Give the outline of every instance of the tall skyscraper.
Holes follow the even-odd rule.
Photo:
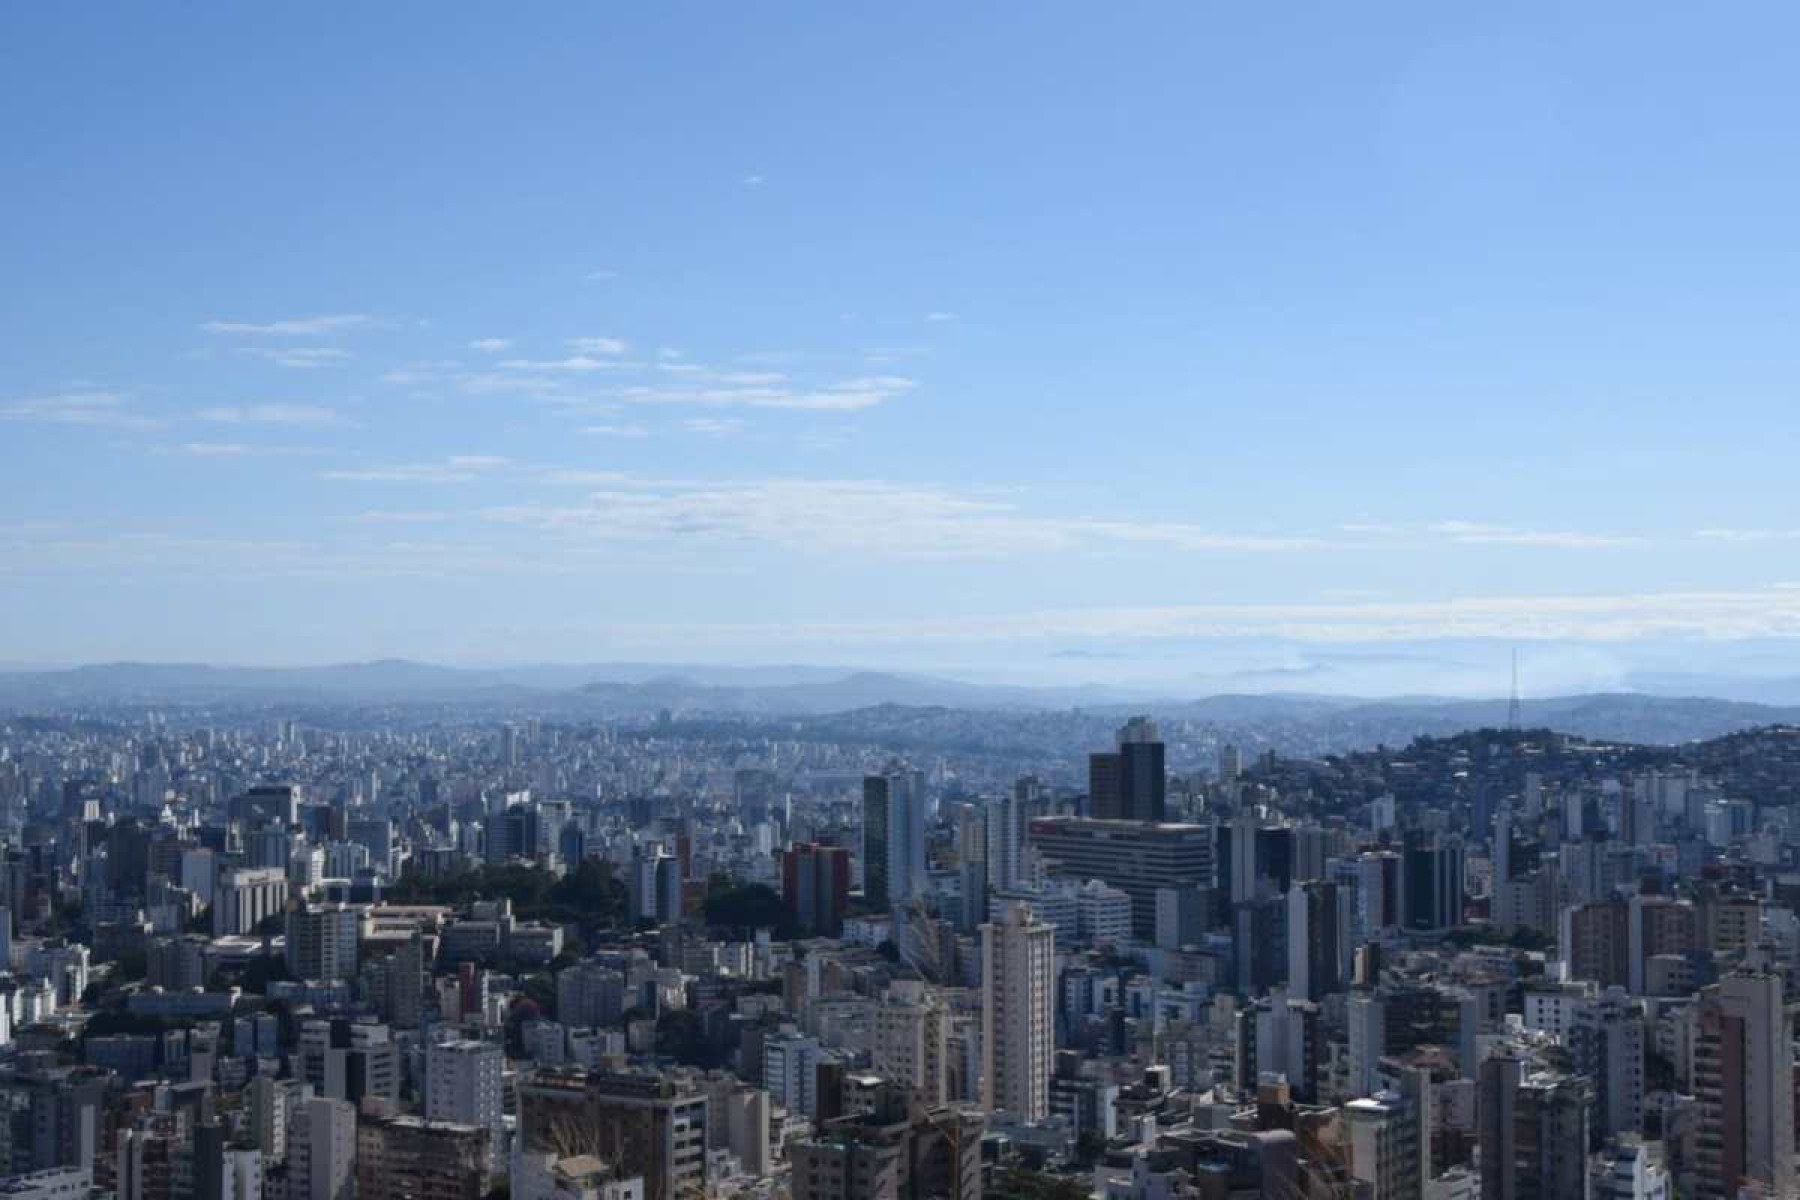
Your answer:
[[[679,860],[659,848],[636,854],[631,864],[628,886],[628,915],[632,921],[651,921],[661,925],[679,922],[682,915],[682,880]]]
[[[1462,924],[1465,888],[1463,847],[1452,839],[1437,843],[1409,845],[1404,851],[1402,868],[1404,927],[1409,933],[1442,934]]]
[[[1349,977],[1350,941],[1350,915],[1339,888],[1333,883],[1313,881],[1292,886],[1287,898],[1288,988],[1295,997],[1315,1002],[1344,989]]]
[[[1215,828],[1214,860],[1217,885],[1233,904],[1254,900],[1267,891],[1286,894],[1294,878],[1294,829],[1284,825],[1264,825],[1253,817],[1243,817]]]
[[[1040,1120],[1049,1113],[1049,1087],[1054,1058],[1054,927],[1035,921],[1028,904],[1009,905],[1001,922],[983,925],[983,1054],[982,1105],[990,1111],[1003,1109],[1022,1120]]]
[[[1585,1196],[1587,1185],[1588,1126],[1591,1104],[1589,1086],[1584,1077],[1531,1068],[1518,1057],[1500,1056],[1482,1061],[1479,1072],[1477,1106],[1480,1148],[1481,1194],[1484,1200],[1533,1200]]]
[[[1046,814],[1047,806],[1041,786],[1034,777],[1026,777],[1018,781],[1010,792],[990,802],[985,811],[985,856],[988,886],[1004,892],[1024,885],[1026,851],[1030,820]]]
[[[864,895],[868,904],[879,909],[901,905],[924,889],[926,878],[925,841],[925,791],[923,773],[893,762],[879,774],[864,777],[863,809]]]
[[[782,854],[782,887],[784,900],[803,932],[835,937],[840,934],[849,892],[850,871],[849,852],[840,847],[806,843],[795,845]]]
[[[1119,730],[1117,751],[1090,754],[1089,813],[1093,818],[1113,820],[1162,821],[1166,819],[1166,791],[1165,746],[1154,723],[1147,717],[1134,717]]]
[[[1693,1090],[1701,1108],[1694,1193],[1703,1200],[1719,1200],[1737,1196],[1744,1185],[1758,1182],[1774,1197],[1796,1194],[1793,1077],[1794,1011],[1784,1003],[1782,978],[1775,974],[1742,972],[1703,989],[1694,1008]]]
[[[1566,1039],[1576,1069],[1594,1081],[1595,1099],[1592,1135],[1593,1148],[1598,1150],[1610,1136],[1639,1133],[1643,1115],[1646,1027],[1640,1004],[1628,997],[1622,989],[1612,988],[1603,995],[1583,1004],[1575,1011]]]

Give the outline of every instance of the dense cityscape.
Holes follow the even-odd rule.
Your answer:
[[[0,1200],[1800,1200],[1800,69],[1800,4],[1086,3],[79,3],[0,2]]]
[[[0,728],[0,832],[6,840],[0,1149],[8,1197],[141,1200],[672,1200],[676,1197],[1101,1197],[1107,1200],[1289,1196],[1325,1200],[1790,1196],[1795,1188],[1795,1010],[1786,997],[1800,965],[1799,730],[1778,726],[1667,748],[1502,727],[1313,759],[1219,745],[1212,763],[1176,769],[1151,717],[1126,719],[1108,743],[1041,760],[791,737],[669,715],[618,723],[369,721],[174,707],[10,716]]]

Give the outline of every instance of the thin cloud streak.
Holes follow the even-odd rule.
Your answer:
[[[126,393],[112,390],[83,389],[26,397],[0,405],[0,419],[14,421],[132,431],[148,431],[163,428],[167,422],[133,411]]]
[[[510,460],[501,456],[481,455],[457,455],[435,462],[400,464],[362,468],[342,468],[324,471],[320,477],[326,481],[440,484],[456,484],[473,482],[509,466]]]
[[[241,406],[224,406],[202,409],[195,413],[196,420],[231,425],[258,424],[285,426],[326,426],[344,423],[344,417],[334,409],[315,405],[270,403]]]
[[[238,320],[210,320],[201,324],[200,329],[208,334],[259,337],[307,337],[324,335],[362,327],[372,323],[372,318],[363,314],[329,314],[309,317],[278,320],[261,323]]]
[[[1278,638],[1317,643],[1475,639],[1573,641],[1616,643],[1662,638],[1714,640],[1800,636],[1800,591],[1772,588],[1752,590],[1570,595],[1471,596],[1452,599],[1347,603],[1205,605],[1071,609],[880,622],[610,626],[612,632],[692,648],[708,645],[984,645],[1084,639],[1157,642],[1247,638]]]

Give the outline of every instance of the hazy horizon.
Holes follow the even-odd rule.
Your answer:
[[[705,685],[761,687],[836,680],[859,673],[1047,694],[1089,692],[1112,698],[1179,699],[1233,694],[1470,700],[1508,698],[1512,655],[1518,653],[1520,697],[1528,701],[1598,693],[1630,693],[1780,704],[1800,703],[1800,658],[1783,658],[1761,642],[1717,643],[1699,653],[1692,647],[1635,645],[1625,655],[1576,646],[1467,640],[1454,643],[1328,647],[1271,643],[1194,646],[1173,657],[1165,644],[1106,652],[1058,651],[1028,662],[983,656],[938,662],[918,658],[706,659],[697,658],[432,660],[395,655],[310,661],[252,660],[170,660],[0,661],[0,673],[35,674],[99,668],[196,669],[251,672],[314,672],[390,665],[500,675],[535,686],[572,687],[588,682],[639,683],[658,678],[687,678]]]

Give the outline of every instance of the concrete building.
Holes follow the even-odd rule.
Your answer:
[[[645,1200],[670,1200],[704,1191],[707,1182],[708,1094],[668,1075],[645,1072],[591,1072],[557,1069],[539,1071],[518,1085],[520,1141],[526,1151],[551,1151],[561,1156],[592,1155],[627,1176],[642,1176]]]
[[[981,1195],[981,1146],[983,1123],[976,1115],[909,1104],[896,1088],[875,1096],[867,1113],[828,1123],[812,1138],[789,1144],[792,1200],[978,1200]]]
[[[364,1117],[357,1128],[356,1200],[480,1200],[486,1194],[487,1164],[490,1158],[489,1129],[473,1124],[428,1121],[415,1116]]]
[[[93,1185],[92,1172],[88,1166],[54,1168],[0,1179],[0,1198],[7,1200],[88,1200]]]
[[[1123,891],[1097,879],[1090,879],[1081,885],[1076,894],[1078,936],[1082,942],[1102,942],[1114,945],[1125,945],[1133,940],[1133,917],[1131,897]]]
[[[819,1109],[818,1078],[820,1064],[827,1059],[818,1038],[803,1034],[795,1026],[787,1026],[763,1039],[762,1081],[774,1103],[810,1118],[817,1117]]]
[[[318,907],[301,907],[287,915],[285,955],[289,972],[296,980],[333,980],[354,978],[357,972],[360,931],[360,916],[357,910],[345,905],[329,905]]]
[[[1166,783],[1165,748],[1155,725],[1148,717],[1133,717],[1118,733],[1117,751],[1090,754],[1088,814],[1097,819],[1159,822],[1166,819]]]
[[[215,890],[212,929],[215,937],[248,935],[254,933],[265,919],[285,912],[288,896],[288,880],[285,870],[278,867],[257,868],[237,867],[222,871]]]
[[[1348,1135],[1352,1176],[1369,1187],[1368,1200],[1422,1200],[1425,1171],[1421,1156],[1429,1154],[1429,1146],[1421,1147],[1419,1114],[1405,1097],[1385,1090],[1373,1096],[1350,1101],[1341,1110]]]
[[[874,1011],[870,1053],[876,1069],[891,1078],[927,1104],[940,1105],[948,1100],[950,1010],[937,993],[920,981],[902,980],[891,983]]]
[[[1726,1200],[1748,1184],[1759,1184],[1776,1197],[1795,1194],[1794,1074],[1793,1069],[1794,1010],[1785,1004],[1780,975],[1738,972],[1703,990],[1693,1009],[1693,1091],[1701,1109],[1695,1168],[1695,1194],[1703,1200]]]
[[[840,935],[848,901],[851,873],[849,852],[841,847],[804,843],[789,848],[782,856],[782,885],[783,899],[803,933],[835,937]]]
[[[1097,878],[1131,897],[1134,935],[1146,942],[1153,940],[1156,932],[1156,893],[1159,888],[1179,889],[1210,885],[1213,875],[1214,836],[1210,827],[1199,825],[1096,820],[1072,817],[1043,817],[1030,822],[1031,848],[1042,858],[1047,873],[1082,881]]]
[[[1052,927],[1037,922],[1025,904],[1008,909],[1001,923],[982,925],[983,1074],[981,1094],[984,1109],[1003,1109],[1022,1121],[1039,1120],[1048,1114],[1048,1096],[1054,1056],[1054,976],[1055,934]]]
[[[1482,1200],[1531,1200],[1585,1196],[1588,1183],[1587,1164],[1591,1099],[1587,1082],[1582,1077],[1531,1068],[1518,1057],[1500,1056],[1487,1059],[1480,1066],[1477,1107],[1479,1131]]]
[[[1595,1150],[1613,1136],[1640,1132],[1643,1115],[1646,1028],[1641,1006],[1616,987],[1599,996],[1577,1005],[1565,1038],[1576,1069],[1593,1081],[1595,1093],[1592,1138]]]
[[[357,1149],[355,1106],[344,1100],[313,1098],[295,1107],[288,1137],[288,1168],[289,1200],[350,1200],[354,1187],[354,1168]]]
[[[898,906],[922,892],[926,884],[925,833],[925,787],[923,773],[894,762],[878,774],[865,777],[863,792],[863,873],[865,901],[877,910]]]
[[[556,974],[557,1016],[561,1024],[573,1029],[610,1027],[618,1023],[625,1009],[625,978],[622,973],[594,961],[586,961],[566,967]]]
[[[432,1122],[474,1126],[489,1131],[490,1153],[498,1153],[504,1133],[502,1090],[505,1056],[500,1044],[465,1039],[429,1045],[426,1052],[425,1117]],[[499,1163],[491,1161],[489,1167],[496,1170]]]

